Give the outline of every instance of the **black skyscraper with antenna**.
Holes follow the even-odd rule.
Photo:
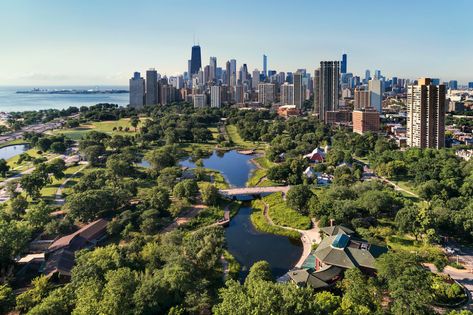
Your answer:
[[[191,75],[198,73],[198,72],[201,67],[201,49],[199,45],[195,45],[192,47],[191,58]]]

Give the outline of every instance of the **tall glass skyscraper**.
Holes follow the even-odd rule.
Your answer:
[[[343,54],[342,56],[341,67],[341,73],[343,74],[347,73],[347,54]]]
[[[199,45],[196,45],[192,47],[191,58],[191,75],[196,74],[197,74],[199,70],[201,67],[201,49]]]
[[[263,56],[263,74],[266,79],[267,73],[267,57],[264,53]]]

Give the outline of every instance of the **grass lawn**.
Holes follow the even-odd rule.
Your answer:
[[[50,202],[54,201],[55,195],[58,189],[63,182],[73,174],[85,165],[78,164],[80,165],[71,166],[64,171],[65,177],[61,179],[57,180],[58,179],[53,179],[52,183],[48,185],[41,190],[41,196],[46,200]],[[65,186],[69,186],[73,183],[70,184],[70,180]]]
[[[93,130],[110,134],[131,135],[135,134],[135,129],[131,126],[129,118],[123,118],[116,121],[110,121],[92,122],[87,124],[83,124],[76,128],[63,129],[59,129],[54,131],[55,134],[63,134],[69,138],[74,140],[78,140],[82,138],[88,132]],[[118,127],[126,128],[127,126],[131,130],[127,132],[123,131],[113,131],[114,128],[120,128]],[[140,118],[142,121],[147,118]]]
[[[263,197],[263,201],[269,205],[269,216],[276,225],[286,226],[299,229],[310,229],[311,225],[311,221],[309,217],[302,215],[296,211],[287,206],[280,193],[274,193],[267,196]]]
[[[7,160],[7,162],[10,167],[10,171],[14,171],[21,172],[26,170],[33,166],[32,162],[30,161],[23,161],[21,164],[17,164],[18,161],[20,157],[20,154],[17,155]],[[44,157],[48,159],[50,159],[58,155],[56,154],[49,153],[43,154],[38,154],[38,149],[36,148],[32,148],[24,152],[25,153],[34,158]]]
[[[253,225],[257,230],[261,232],[279,235],[287,237],[296,240],[300,240],[300,235],[297,231],[285,229],[271,224],[267,221],[263,213],[264,207],[264,203],[260,200],[253,200],[252,205],[253,211],[250,217],[251,221]]]
[[[275,164],[275,163],[268,160],[266,156],[262,156],[254,159],[258,165],[259,164],[262,168],[268,169],[274,166]]]
[[[252,187],[260,184],[261,179],[265,177],[267,173],[267,170],[265,169],[257,169],[252,172],[252,175],[247,182],[247,186],[250,187]]]
[[[17,139],[13,140],[0,144],[0,148],[2,148],[8,146],[22,144],[27,144],[29,143],[22,139]]]
[[[440,246],[432,244],[426,244],[421,241],[417,241],[413,238],[409,236],[405,235],[401,236],[395,235],[386,237],[386,242],[389,248],[394,251],[399,252],[405,252],[414,253],[418,256],[422,258],[423,261],[428,262],[433,262],[438,259],[445,259],[445,255],[443,251]]]
[[[246,141],[239,135],[237,127],[234,125],[228,125],[225,127],[228,136],[233,142],[235,145],[243,149],[263,149],[265,145],[263,142],[258,142],[254,143],[249,141]]]

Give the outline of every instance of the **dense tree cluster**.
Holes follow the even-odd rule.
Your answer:
[[[215,284],[221,281],[219,264],[224,242],[223,230],[219,227],[210,227],[185,235],[177,231],[161,236],[156,240],[145,241],[140,238],[134,239],[124,246],[111,245],[90,251],[83,251],[78,254],[72,274],[72,282],[63,287],[52,290],[44,287],[41,294],[36,288],[29,294],[39,298],[28,300],[29,304],[22,306],[24,311],[29,310],[29,314],[117,314],[174,314],[182,312],[196,314],[209,312],[217,296]]]

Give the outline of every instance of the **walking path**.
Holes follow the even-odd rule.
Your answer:
[[[301,268],[304,262],[311,252],[313,244],[317,244],[321,242],[320,230],[316,221],[312,220],[313,228],[308,230],[303,230],[290,227],[282,226],[274,224],[272,220],[269,215],[269,205],[263,201],[264,205],[264,209],[263,213],[269,224],[286,229],[296,231],[301,234],[301,239],[303,247],[303,252],[299,260],[296,264],[295,267]]]
[[[266,193],[270,193],[281,192],[285,194],[289,191],[290,187],[291,186],[273,186],[271,187],[243,187],[219,190],[219,192],[223,195],[227,196],[250,195],[257,195]]]
[[[169,232],[175,229],[181,225],[186,223],[190,221],[193,218],[198,215],[199,212],[203,209],[207,208],[207,206],[202,204],[198,204],[200,205],[194,205],[189,209],[183,213],[178,217],[170,224],[161,231],[162,232],[164,233]]]
[[[63,191],[69,181],[72,179],[80,172],[88,166],[88,163],[86,162],[81,162],[79,163],[84,165],[76,171],[67,178],[65,180],[59,187],[56,192],[55,197],[54,203],[57,205],[62,205],[65,203],[65,199],[63,197]]]

